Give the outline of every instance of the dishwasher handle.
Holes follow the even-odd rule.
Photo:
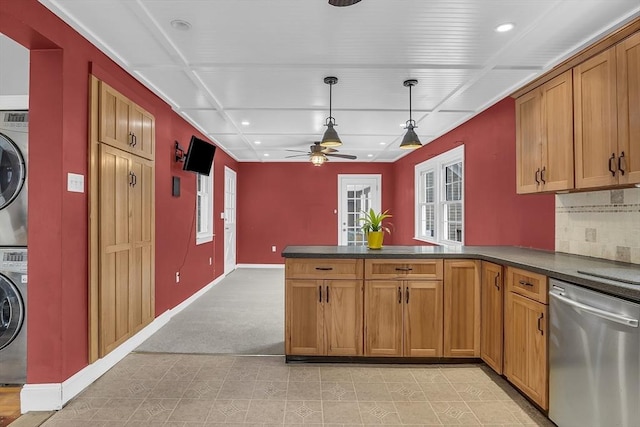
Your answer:
[[[638,327],[638,319],[636,319],[608,312],[573,300],[552,292],[548,294],[561,302],[597,316],[617,323],[636,328]]]

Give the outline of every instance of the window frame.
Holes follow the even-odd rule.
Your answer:
[[[213,205],[213,175],[214,170],[212,165],[211,171],[209,175],[197,174],[196,181],[196,193],[195,202],[196,216],[194,225],[196,234],[196,245],[207,243],[213,241],[213,216],[214,212]],[[202,217],[207,213],[199,209],[201,200],[207,199],[206,203],[209,215],[205,218]],[[207,228],[205,231],[198,231],[198,225],[206,220]],[[199,185],[205,184],[207,188],[203,191],[199,190]]]
[[[465,177],[464,144],[457,147],[415,165],[414,184],[415,207],[414,214],[414,240],[440,245],[455,246],[464,246],[465,238]],[[446,205],[452,203],[446,200],[446,186],[445,167],[460,162],[462,171],[460,200],[461,210],[461,242],[446,239],[448,230],[445,230],[445,219],[444,210]],[[422,207],[432,203],[422,202],[421,196],[423,189],[422,174],[432,171],[434,188],[433,195],[434,217],[434,236],[430,237],[422,234],[421,224],[423,219],[421,215]]]

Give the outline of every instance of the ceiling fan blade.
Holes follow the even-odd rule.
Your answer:
[[[335,149],[330,147],[324,147],[321,151],[321,152],[326,154],[329,153],[333,153],[339,151]]]
[[[310,154],[299,154],[297,155],[285,156],[285,158],[289,158],[302,157],[306,157]]]
[[[341,7],[345,6],[349,6],[359,2],[361,0],[329,0],[329,4],[333,6]]]
[[[287,149],[284,151],[295,152],[304,153],[311,154],[305,151],[299,150],[295,150]]]
[[[350,159],[352,160],[357,159],[357,156],[353,155],[341,154],[337,154],[327,153],[324,155],[328,156],[341,158]]]

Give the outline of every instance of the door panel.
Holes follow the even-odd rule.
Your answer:
[[[236,268],[236,172],[225,166],[225,176],[224,219],[224,273],[228,274]]]
[[[402,356],[403,352],[403,318],[402,281],[365,281],[365,356]]]
[[[625,171],[622,175],[620,170],[618,176],[620,184],[629,184],[640,183],[640,33],[636,33],[616,46],[617,52],[618,130],[618,158],[624,153],[623,159],[619,161],[619,166]]]
[[[495,371],[499,374],[502,374],[503,368],[503,297],[504,292],[502,266],[484,261],[482,263],[481,308],[481,358]]]
[[[405,309],[404,326],[404,356],[417,357],[441,357],[443,352],[443,285],[441,281],[406,281],[404,292]]]
[[[338,244],[352,246],[367,246],[367,239],[361,229],[362,224],[359,220],[363,211],[367,211],[372,207],[377,213],[381,208],[381,175],[338,175],[338,216],[339,220],[338,229]]]
[[[363,351],[363,289],[362,280],[325,280],[324,310],[325,338],[327,355],[336,355],[349,356],[362,355]]]
[[[480,261],[468,260],[445,260],[444,287],[444,357],[480,357]]]
[[[324,348],[323,305],[321,301],[323,280],[304,280],[290,279],[286,281],[285,298],[286,310],[285,327],[285,337],[286,355],[321,355],[325,354]]]
[[[535,181],[537,177],[536,172],[540,170],[541,160],[541,93],[538,88],[522,96],[516,100],[516,145],[517,193],[521,194],[528,193],[533,193],[539,191],[539,183]]]

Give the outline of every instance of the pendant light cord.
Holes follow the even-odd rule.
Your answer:
[[[332,118],[333,120],[332,113],[332,89],[333,83],[331,83],[329,84],[330,88],[330,110],[329,121],[330,123]]]
[[[409,86],[409,92],[410,90],[409,97],[409,105],[410,117],[409,121],[412,125],[413,124],[412,115],[412,94],[411,96],[412,90],[412,86]]]

